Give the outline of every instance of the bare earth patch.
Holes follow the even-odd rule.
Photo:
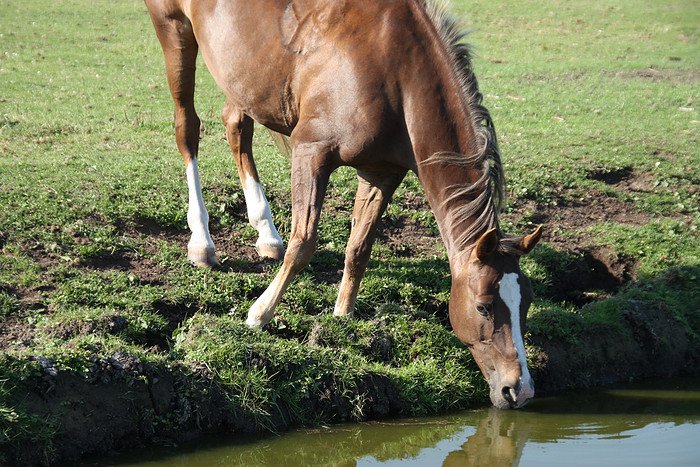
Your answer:
[[[651,68],[642,68],[644,69],[619,71],[613,73],[616,78],[629,79],[639,79],[655,81],[663,81],[675,83],[694,83],[700,80],[700,71],[696,69],[683,69],[669,68],[665,69]]]
[[[31,345],[33,341],[35,333],[35,326],[24,316],[13,316],[0,321],[0,352],[9,349],[17,350]]]
[[[638,209],[631,203],[594,191],[590,191],[579,198],[560,198],[556,205],[540,204],[533,201],[527,201],[517,208],[514,213],[506,216],[517,219],[531,212],[529,219],[534,224],[541,224],[545,226],[544,233],[544,240],[564,249],[570,249],[579,245],[587,236],[583,230],[598,223],[609,222],[637,226],[645,225],[651,220],[651,215]]]
[[[378,237],[378,241],[385,245],[394,253],[400,257],[427,257],[444,254],[440,237],[432,233],[430,229],[408,218],[400,218],[393,220],[385,220],[379,225],[380,233]]]
[[[139,279],[140,284],[163,285],[163,278],[167,271],[156,263],[148,258],[140,256],[132,257],[129,255],[122,256],[116,255],[117,256],[99,257],[91,258],[81,261],[81,265],[96,270],[115,270],[129,272]]]
[[[516,220],[525,218],[534,224],[543,224],[545,246],[551,248],[560,259],[556,264],[557,269],[548,270],[551,281],[547,288],[547,297],[555,301],[565,301],[580,305],[610,296],[626,283],[635,279],[636,260],[615,254],[610,248],[597,245],[596,239],[586,230],[591,226],[606,222],[635,226],[645,226],[651,219],[651,215],[639,209],[633,204],[594,190],[574,199],[563,192],[555,205],[543,204],[528,200],[505,217]],[[612,185],[640,187],[645,184],[646,176],[634,177],[632,170],[626,170],[593,174],[598,179]],[[545,263],[545,267],[556,267]]]
[[[626,193],[646,193],[654,191],[657,185],[654,174],[647,172],[636,172],[630,167],[623,167],[623,168],[612,170],[608,170],[601,168],[595,169],[589,172],[588,178],[600,181],[608,185],[614,186],[617,190]]]

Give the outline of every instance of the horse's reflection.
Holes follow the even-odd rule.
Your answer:
[[[539,399],[522,411],[480,410],[462,412],[456,416],[343,425],[319,429],[299,430],[281,436],[247,441],[227,439],[187,454],[175,453],[170,449],[153,455],[167,465],[213,465],[222,463],[223,458],[227,465],[327,465],[347,467],[402,462],[414,465],[475,466],[493,467],[519,465],[526,444],[540,445],[583,436],[587,438],[618,439],[632,436],[629,432],[657,423],[681,423],[685,420],[696,420],[700,412],[700,391],[681,391],[674,387],[674,391],[607,391],[604,396],[579,394],[574,405],[568,398]]]
[[[492,409],[477,423],[476,432],[468,437],[460,450],[451,451],[444,461],[442,466],[498,466],[517,465],[527,440],[529,432],[528,425],[522,423],[522,418],[518,420],[497,409]]]

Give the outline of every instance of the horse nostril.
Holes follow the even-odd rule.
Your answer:
[[[509,402],[511,404],[515,404],[517,401],[517,394],[514,388],[507,386],[506,386],[502,388],[502,394],[505,400]]]
[[[509,388],[509,392],[513,402],[516,403],[517,401],[517,396],[516,392],[513,388]]]

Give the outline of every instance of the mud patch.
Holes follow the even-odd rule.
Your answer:
[[[80,265],[91,269],[104,271],[109,270],[115,270],[124,272],[128,272],[136,277],[141,284],[148,284],[156,286],[164,285],[164,281],[167,271],[155,262],[145,257],[131,257],[128,255],[111,255],[107,256],[103,256],[86,258],[81,260]]]
[[[607,184],[612,185],[619,183],[620,181],[628,179],[632,175],[633,171],[632,167],[627,166],[627,167],[609,170],[602,168],[595,169],[589,172],[588,178],[601,181]]]
[[[181,234],[182,229],[170,226],[164,226],[154,219],[145,217],[135,217],[132,222],[126,223],[120,223],[116,225],[119,231],[136,236],[162,237],[169,238],[177,237]]]
[[[590,179],[601,181],[606,184],[614,186],[617,190],[627,193],[646,193],[654,191],[658,184],[656,178],[652,173],[645,172],[637,173],[630,166],[616,169],[610,169],[598,168],[589,172],[588,177]]]
[[[578,248],[570,251],[559,252],[551,252],[539,262],[547,269],[547,274],[551,282],[538,288],[538,295],[545,297],[558,302],[568,302],[579,306],[592,301],[605,298],[619,290],[621,286],[630,281],[635,279],[636,262],[632,259],[616,255],[612,250],[605,248],[596,248],[582,249]],[[554,257],[552,261],[547,261],[551,253]]]
[[[117,314],[105,316],[97,320],[76,320],[48,326],[45,331],[49,336],[56,337],[66,340],[78,336],[83,336],[91,334],[99,334],[104,335],[106,334],[115,335],[121,332],[127,328],[129,322],[127,318]]]
[[[612,222],[625,225],[640,226],[646,225],[651,219],[651,215],[638,209],[633,204],[604,194],[595,190],[591,190],[578,198],[562,198],[556,201],[556,205],[541,204],[531,201],[525,202],[512,213],[503,218],[520,219],[529,220],[532,224],[541,224],[545,226],[543,234],[544,240],[564,250],[574,251],[584,240],[588,240],[589,236],[584,230],[591,226],[603,222]]]
[[[419,224],[409,218],[402,217],[400,218],[388,218],[383,220],[379,225],[380,232],[378,239],[381,243],[385,244],[391,251],[399,257],[430,257],[444,254],[440,237],[433,234],[430,229]]]
[[[268,272],[275,267],[278,261],[260,257],[254,245],[254,241],[250,243],[236,235],[234,231],[224,230],[212,229],[212,237],[217,249],[217,256],[219,263],[218,269],[223,271],[241,273],[253,273],[260,274]],[[186,241],[183,247],[186,248]]]
[[[31,346],[36,332],[34,324],[31,323],[27,316],[13,316],[0,321],[0,352],[9,349],[17,350]]]
[[[4,293],[10,298],[10,302],[3,304],[10,308],[2,312],[9,311],[13,313],[0,320],[0,351],[8,349],[20,349],[31,346],[33,342],[36,330],[32,316],[36,314],[44,312],[47,308],[43,300],[42,291],[45,288],[39,287],[26,288],[24,287],[13,287],[0,284],[0,291]]]

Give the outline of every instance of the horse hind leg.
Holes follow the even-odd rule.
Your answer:
[[[258,238],[256,242],[256,250],[261,257],[279,260],[284,257],[285,249],[281,238],[274,224],[269,205],[260,181],[253,157],[252,148],[254,125],[252,118],[240,111],[232,103],[227,103],[222,113],[222,118],[226,128],[226,135],[235,160],[241,184],[243,188],[249,222],[258,233]]]
[[[196,113],[194,105],[195,72],[198,47],[190,22],[182,12],[174,11],[173,4],[152,0],[146,1],[165,58],[167,79],[174,103],[174,112],[176,139],[177,145],[185,163],[189,197],[188,202],[187,221],[192,234],[188,246],[188,260],[200,267],[216,265],[215,247],[209,231],[208,223],[209,217],[203,200],[197,158],[200,130],[200,120]]]
[[[334,316],[352,316],[353,314],[361,280],[365,272],[377,232],[376,226],[387,206],[394,192],[405,176],[405,172],[399,173],[382,174],[358,171],[358,185],[353,213],[351,232],[346,249],[344,271],[334,311]]]

